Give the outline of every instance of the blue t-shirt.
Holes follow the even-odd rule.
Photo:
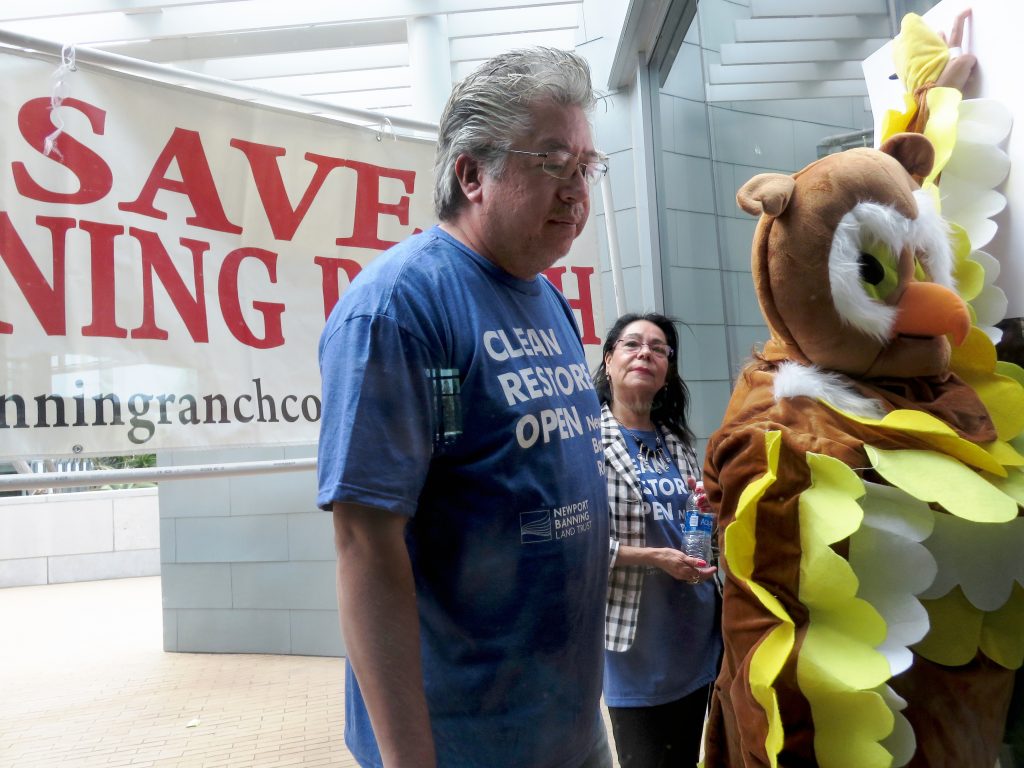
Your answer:
[[[714,680],[721,643],[716,617],[715,588],[710,580],[697,585],[675,579],[660,569],[652,567],[644,576],[635,637],[632,646],[624,652],[607,651],[605,655],[604,695],[606,704],[613,707],[655,706],[676,701]],[[646,546],[681,549],[684,512],[689,491],[674,461],[660,461],[667,453],[662,440],[660,456],[655,432],[623,430],[623,437],[633,461],[644,499]],[[634,438],[639,438],[646,448],[640,451]]]
[[[571,311],[562,295],[542,276],[525,282],[510,275],[436,228],[408,239],[371,263],[353,282],[329,318],[320,345],[323,407],[319,453],[319,506],[329,510],[333,501],[356,503],[411,517],[406,536],[417,589],[424,681],[439,766],[506,766],[575,768],[602,736],[599,711],[608,529],[599,409]],[[348,674],[345,741],[362,765],[380,765],[380,758],[356,680]]]

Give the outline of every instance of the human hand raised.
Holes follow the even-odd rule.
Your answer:
[[[950,57],[942,73],[937,80],[936,85],[954,88],[962,92],[972,74],[977,63],[977,57],[970,51],[969,38],[965,41],[964,28],[966,23],[971,20],[972,10],[968,8],[961,12],[955,19],[948,40],[944,32],[939,32],[940,36],[950,49]]]

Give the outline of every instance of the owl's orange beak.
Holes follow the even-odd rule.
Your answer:
[[[904,291],[897,304],[898,313],[893,331],[894,335],[900,335],[922,337],[951,336],[953,343],[958,346],[965,340],[971,325],[970,314],[965,302],[953,291],[945,287],[934,283],[913,281],[906,284]]]

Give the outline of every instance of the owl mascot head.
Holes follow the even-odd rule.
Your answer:
[[[724,660],[710,709],[705,768],[752,766],[993,766],[998,754],[1014,673],[1024,657],[1024,530],[1018,516],[1024,498],[1023,387],[996,363],[991,343],[972,323],[971,310],[958,293],[956,276],[965,268],[955,232],[937,212],[933,195],[917,186],[933,166],[932,145],[920,134],[898,134],[877,150],[856,149],[825,157],[793,175],[761,174],[743,186],[736,199],[745,211],[760,216],[752,248],[752,279],[771,337],[740,375],[721,427],[709,441],[704,479],[719,517],[724,576],[723,609]]]

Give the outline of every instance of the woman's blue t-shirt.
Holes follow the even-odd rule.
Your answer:
[[[714,680],[721,643],[717,625],[715,587],[710,581],[697,585],[675,579],[660,569],[650,568],[644,576],[635,636],[632,646],[624,652],[605,651],[604,696],[606,704],[613,707],[655,706],[678,700]],[[656,433],[622,429],[622,434],[631,455],[644,498],[646,546],[681,549],[683,515],[689,491],[674,462],[646,462],[646,457],[657,454]],[[641,456],[635,437],[648,446]]]

